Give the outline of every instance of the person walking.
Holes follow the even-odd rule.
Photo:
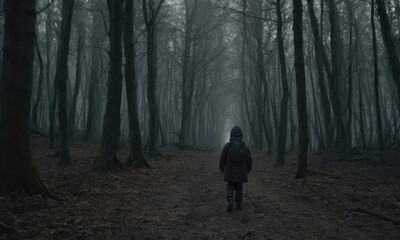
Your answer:
[[[250,151],[247,145],[242,141],[243,137],[242,131],[239,126],[234,126],[231,131],[230,136],[229,142],[225,144],[220,159],[220,170],[222,175],[224,172],[224,182],[228,183],[226,188],[227,194],[227,199],[228,205],[227,210],[232,213],[234,204],[235,202],[235,210],[242,210],[242,183],[246,183],[248,180],[248,175],[252,168],[252,159]]]

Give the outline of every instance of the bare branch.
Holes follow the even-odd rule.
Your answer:
[[[45,7],[38,11],[37,10],[35,14],[38,15],[46,10],[51,6],[54,1],[55,0],[50,0],[50,1]]]

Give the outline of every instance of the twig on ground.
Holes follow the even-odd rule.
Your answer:
[[[394,224],[399,225],[400,225],[400,220],[397,219],[390,216],[378,213],[367,209],[359,208],[355,208],[350,210],[352,212],[365,213],[373,216],[378,217],[386,221],[388,221]]]
[[[341,179],[342,177],[343,176],[330,175],[332,174],[324,173],[314,170],[310,169],[308,169],[307,172],[315,175],[327,176],[333,178],[337,179]]]

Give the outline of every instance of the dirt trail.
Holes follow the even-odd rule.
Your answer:
[[[219,153],[206,153],[194,151],[179,151],[174,148],[162,149],[163,158],[150,161],[152,168],[136,170],[127,169],[117,172],[101,174],[92,171],[91,164],[98,150],[97,144],[87,144],[82,147],[81,143],[72,145],[73,167],[63,168],[56,165],[57,158],[45,157],[53,153],[36,139],[34,156],[40,172],[49,188],[65,200],[55,201],[37,196],[28,196],[24,193],[17,193],[9,195],[0,195],[0,221],[13,229],[12,233],[0,232],[0,239],[210,239],[400,239],[400,227],[367,215],[347,212],[346,207],[354,205],[372,207],[382,203],[377,211],[385,211],[395,217],[400,217],[399,180],[399,167],[393,169],[394,173],[380,168],[366,166],[362,171],[364,175],[359,179],[351,175],[344,179],[334,179],[327,177],[310,177],[307,187],[301,186],[301,181],[294,180],[295,167],[294,158],[289,157],[286,167],[279,169],[273,169],[273,157],[260,152],[253,154],[253,170],[250,174],[248,183],[244,185],[243,210],[231,213],[226,211],[226,185],[218,169]],[[336,168],[328,168],[333,174],[354,172],[354,167],[341,164]],[[383,184],[375,180],[382,175],[394,175],[393,179],[389,179]],[[373,179],[369,183],[366,178]]]
[[[342,223],[335,215],[324,212],[316,207],[313,201],[306,196],[295,192],[288,192],[275,184],[278,179],[268,180],[268,173],[271,169],[272,157],[267,159],[260,153],[255,154],[254,161],[254,168],[249,177],[249,183],[244,185],[244,193],[243,210],[231,213],[226,211],[225,190],[226,185],[223,181],[223,177],[218,170],[219,155],[215,153],[211,154],[194,152],[180,152],[167,163],[168,169],[174,169],[153,189],[162,195],[164,200],[158,205],[168,212],[163,220],[166,230],[151,224],[148,228],[143,226],[143,230],[135,234],[139,238],[146,236],[150,238],[189,239],[376,239],[377,235],[382,239],[392,239],[384,232],[380,234],[367,229],[361,230],[357,227],[349,227]],[[165,235],[166,231],[172,235]]]

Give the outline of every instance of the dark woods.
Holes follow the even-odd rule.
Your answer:
[[[75,141],[99,142],[100,149],[93,164],[95,170],[106,171],[128,167],[150,167],[147,159],[161,156],[160,147],[174,145],[182,149],[214,150],[227,140],[232,125],[240,125],[244,131],[244,139],[254,150],[266,150],[268,154],[276,154],[277,166],[284,166],[287,152],[298,152],[297,179],[307,176],[307,161],[309,153],[338,154],[347,160],[355,149],[377,149],[380,163],[385,164],[384,152],[399,143],[400,107],[400,61],[398,55],[400,4],[397,0],[356,1],[246,0],[225,1],[203,0],[78,0],[26,0],[20,1],[2,0],[1,33],[0,136],[0,188],[6,192],[23,188],[32,193],[49,194],[39,177],[32,161],[31,132],[49,137],[48,147],[58,151],[59,163],[64,166],[74,164],[69,145]],[[127,158],[122,160],[118,152],[124,147],[129,149]]]

